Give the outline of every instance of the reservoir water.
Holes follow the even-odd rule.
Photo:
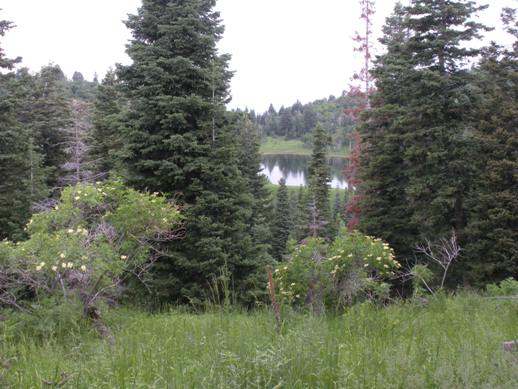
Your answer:
[[[310,160],[310,156],[279,154],[274,155],[263,155],[261,163],[262,173],[268,178],[270,182],[277,185],[280,179],[284,177],[288,186],[294,186],[307,185],[308,171],[308,165]],[[338,187],[343,189],[348,186],[343,175],[343,169],[346,162],[346,158],[331,157],[327,159],[331,169],[331,177],[330,186],[334,188]]]

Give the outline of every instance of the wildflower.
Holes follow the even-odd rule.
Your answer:
[[[351,253],[347,256],[350,258],[354,257],[353,256],[353,254]]]
[[[73,268],[73,263],[72,262],[68,262],[67,264],[67,268]]]
[[[36,271],[41,271],[42,267],[38,265],[36,268]]]
[[[64,259],[66,257],[65,253],[61,253],[60,256],[60,258]]]
[[[67,232],[71,234],[74,233],[74,230],[70,228],[70,229],[67,230]]]
[[[381,261],[381,257],[378,256],[376,259],[377,261]]]
[[[61,267],[64,268],[68,267],[67,266],[67,264],[63,262],[62,264],[61,262]]]
[[[55,208],[55,210],[59,210],[59,206],[56,205]]]
[[[41,267],[43,267],[47,264],[45,262],[41,262],[39,265]]]
[[[298,294],[294,297],[299,298],[300,298],[300,295]]]
[[[278,273],[279,271],[279,269],[275,269],[275,271],[273,272]]]
[[[364,264],[364,267],[368,267],[370,265],[368,264]]]
[[[81,199],[80,198],[79,196],[75,196],[74,198],[76,201]]]
[[[83,192],[80,190],[76,193],[81,194]]]
[[[81,271],[85,272],[87,269],[85,265],[83,265],[80,267]]]
[[[285,265],[284,270],[288,270],[288,267],[286,266]]]
[[[291,283],[290,286],[295,286],[295,283]]]
[[[52,266],[52,270],[55,272],[57,272],[58,269],[57,266],[53,265],[55,266]]]
[[[125,255],[121,255],[120,258],[122,260],[126,260],[127,258],[127,256]]]
[[[384,268],[388,268],[389,267],[386,263],[384,266]]]

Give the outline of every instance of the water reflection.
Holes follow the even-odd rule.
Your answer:
[[[280,179],[284,177],[288,186],[292,186],[307,185],[308,169],[308,165],[310,160],[310,156],[290,155],[279,154],[281,155],[263,155],[261,163],[262,173],[265,174],[271,183],[277,184]],[[327,159],[331,168],[331,178],[330,187],[346,188],[347,184],[342,173],[345,162],[345,158],[331,157]]]

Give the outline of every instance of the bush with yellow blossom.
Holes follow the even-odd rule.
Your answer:
[[[25,241],[15,243],[6,241],[0,243],[0,305],[21,307],[25,303],[61,293],[63,299],[77,298],[86,305],[90,305],[100,298],[114,292],[129,277],[141,277],[152,263],[155,245],[162,241],[177,239],[181,234],[182,215],[176,205],[157,193],[153,194],[143,193],[127,188],[119,180],[101,183],[83,184],[65,188],[57,202],[46,210],[33,215],[26,228],[29,238]]]
[[[395,276],[401,266],[394,256],[393,249],[386,243],[379,239],[361,234],[357,231],[350,233],[342,229],[335,240],[329,244],[318,238],[310,238],[301,244],[295,247],[287,261],[278,265],[274,273],[274,277],[281,301],[292,306],[307,307],[314,309],[328,308],[339,309],[358,301],[369,300],[382,300],[388,297],[390,286],[386,281]]]

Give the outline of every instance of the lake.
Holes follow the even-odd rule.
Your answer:
[[[308,171],[308,165],[310,160],[310,156],[294,155],[279,154],[277,155],[263,155],[261,162],[262,173],[268,178],[270,182],[277,185],[280,179],[284,177],[288,186],[294,186],[307,185]],[[343,175],[343,169],[346,162],[346,158],[331,157],[327,159],[331,169],[331,179],[330,186],[334,188],[337,187],[344,189],[348,186]]]

